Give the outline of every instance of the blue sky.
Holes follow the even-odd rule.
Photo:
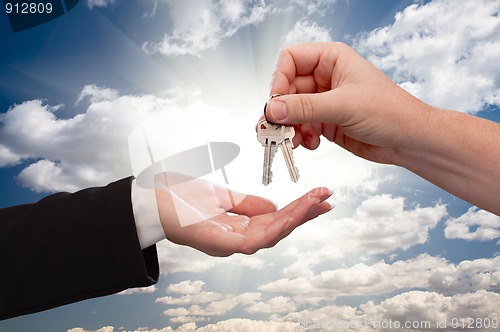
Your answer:
[[[216,140],[238,143],[241,153],[226,169],[231,188],[271,198],[282,206],[317,185],[335,189],[335,210],[301,227],[274,248],[246,257],[213,258],[163,240],[158,246],[162,275],[157,286],[91,300],[0,322],[0,331],[125,331],[256,331],[301,331],[300,323],[323,323],[324,329],[352,324],[367,331],[377,330],[376,326],[360,322],[434,322],[471,317],[482,320],[500,319],[500,255],[500,218],[478,209],[445,192],[405,170],[361,160],[325,141],[317,151],[294,150],[301,177],[297,184],[291,183],[279,153],[275,158],[273,183],[265,188],[261,184],[262,149],[253,129],[267,98],[274,60],[281,46],[302,41],[342,41],[349,44],[407,90],[429,103],[500,121],[500,41],[500,1],[388,1],[326,0],[304,1],[205,1],[85,0],[62,17],[28,30],[12,34],[6,15],[0,15],[0,113],[0,207],[36,201],[51,192],[100,185],[138,172],[135,153],[128,148],[132,132],[148,119],[157,119],[157,158]],[[222,174],[210,174],[212,180],[222,181]]]

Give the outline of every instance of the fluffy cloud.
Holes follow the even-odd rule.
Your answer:
[[[282,13],[293,13],[301,17],[285,38],[285,44],[290,44],[307,41],[331,41],[329,30],[313,22],[309,22],[307,18],[318,15],[322,16],[333,7],[335,1],[327,0],[304,1],[300,0],[289,2],[279,0],[267,2],[261,0],[251,1],[234,0],[228,1],[213,0],[209,1],[190,0],[189,2],[177,0],[168,2],[169,16],[172,23],[171,31],[164,34],[163,38],[159,41],[152,40],[144,43],[143,48],[147,53],[158,53],[169,56],[190,54],[199,56],[202,51],[215,48],[225,39],[229,38],[244,27],[251,25],[256,25],[263,21],[267,16]]]
[[[351,267],[332,270],[325,270],[311,277],[289,278],[284,278],[259,286],[259,290],[263,292],[279,292],[309,297],[322,298],[326,301],[330,301],[340,296],[353,296],[380,295],[403,289],[415,289],[430,288],[440,292],[453,294],[488,289],[497,289],[500,285],[500,256],[490,259],[480,259],[472,261],[464,261],[456,265],[450,263],[443,259],[423,254],[406,261],[399,261],[389,264],[383,261],[370,265],[359,263]]]
[[[287,35],[285,39],[285,45],[289,45],[304,42],[326,42],[331,41],[330,33],[328,28],[322,27],[314,22],[302,21],[298,21],[295,25],[291,31]]]
[[[296,331],[297,327],[297,323],[283,322],[264,321],[256,320],[235,318],[219,322],[201,327],[193,330],[195,331],[210,332],[228,331],[229,332],[251,332],[260,331],[273,332]]]
[[[192,0],[188,1],[182,0],[175,0],[168,3],[170,15],[173,25],[172,32],[166,33],[160,42],[151,41],[144,44],[143,49],[150,53],[160,53],[166,55],[182,55],[186,54],[199,55],[201,51],[215,48],[222,40],[230,37],[243,27],[257,23],[263,20],[268,12],[268,8],[264,1],[255,1],[247,2],[240,0],[222,1],[218,0],[206,1]]]
[[[188,280],[181,282],[177,284],[172,284],[167,287],[167,293],[184,294],[195,294],[199,293],[202,289],[203,285],[206,283],[200,280],[192,282]]]
[[[12,151],[6,146],[2,144],[0,144],[0,167],[12,166],[18,163],[22,157],[18,155]]]
[[[298,8],[301,13],[305,10],[306,15],[312,15],[312,14],[324,16],[328,10],[329,10],[333,7],[336,1],[334,0],[295,0],[291,2]]]
[[[170,305],[186,305],[201,304],[210,302],[218,300],[221,298],[221,294],[216,293],[212,292],[207,292],[203,291],[198,294],[189,295],[185,295],[180,297],[175,297],[167,296],[156,299],[155,302]]]
[[[279,297],[274,297],[265,302],[261,301],[244,309],[250,313],[266,313],[270,314],[279,313],[287,313],[292,312],[297,310],[297,305],[291,298],[282,296],[277,296]]]
[[[500,237],[500,217],[486,211],[480,210],[476,207],[471,207],[466,213],[459,217],[447,220],[446,227],[444,231],[446,238],[455,239],[476,240],[483,241],[492,240]]]
[[[473,293],[460,294],[448,297],[438,293],[432,292],[413,291],[395,296],[395,297],[384,300],[379,306],[371,302],[364,305],[360,306],[366,316],[370,317],[374,321],[388,320],[399,321],[402,325],[409,321],[413,324],[420,322],[430,322],[432,328],[438,330],[445,327],[450,328],[457,321],[452,321],[454,317],[456,320],[463,319],[474,322],[475,319],[479,319],[483,322],[494,319],[498,319],[500,313],[498,309],[495,305],[500,299],[500,295],[494,292],[480,291]],[[437,327],[436,322],[442,324]]]
[[[100,184],[105,184],[120,177],[131,175],[130,161],[127,144],[127,135],[145,119],[174,105],[170,100],[147,95],[141,96],[124,96],[118,97],[116,92],[92,86],[85,88],[80,97],[88,96],[91,102],[86,112],[70,118],[58,118],[57,113],[61,111],[62,105],[52,106],[40,100],[28,101],[10,108],[1,118],[0,137],[3,145],[0,160],[8,160],[11,164],[29,160],[35,160],[19,174],[18,178],[23,185],[37,191],[72,191],[85,187]]]
[[[94,331],[95,332],[112,332],[114,331],[114,327],[112,326],[105,326],[99,329]],[[73,328],[66,331],[68,332],[92,332],[90,331],[79,327],[75,327],[77,328]]]
[[[367,198],[356,208],[352,216],[320,223],[313,223],[302,227],[298,245],[288,247],[285,256],[296,257],[296,261],[283,270],[283,274],[288,277],[313,275],[312,267],[328,261],[335,261],[341,259],[350,253],[360,253],[373,255],[380,253],[387,253],[400,249],[407,249],[417,244],[424,244],[428,239],[428,232],[435,227],[446,214],[446,207],[440,203],[432,207],[406,206],[404,197],[393,197],[389,195],[375,195]]]
[[[345,235],[357,241],[357,245],[362,249],[373,252],[385,252],[393,250],[397,248],[403,249],[407,249],[416,244],[426,243],[428,236],[428,231],[436,226],[439,221],[446,215],[446,210],[445,206],[441,204],[437,204],[433,207],[421,207],[417,205],[412,209],[405,209],[405,199],[402,197],[393,197],[385,194],[371,197],[362,202],[355,212],[352,218],[348,218],[340,221],[341,226],[345,229]]]
[[[0,167],[10,166],[23,162],[29,163],[18,175],[21,184],[37,192],[70,191],[97,185],[104,185],[119,178],[132,175],[138,151],[129,147],[129,139],[132,132],[142,133],[139,126],[149,123],[157,135],[149,140],[154,149],[154,157],[161,158],[206,143],[215,135],[222,137],[222,141],[237,137],[238,127],[222,130],[220,122],[215,120],[220,116],[224,116],[230,111],[210,106],[196,99],[196,92],[192,93],[176,90],[169,94],[159,97],[152,95],[120,95],[117,90],[91,85],[83,88],[78,98],[79,104],[88,101],[87,111],[68,118],[59,115],[63,110],[63,105],[52,106],[41,100],[30,100],[13,106],[5,113],[0,115]],[[190,123],[190,128],[195,135],[186,134],[186,129],[177,123]],[[206,123],[213,123],[212,128],[207,128]],[[140,170],[134,169],[137,175]],[[238,119],[233,115],[235,123]],[[199,121],[191,121],[194,117]]]
[[[216,316],[223,315],[232,310],[239,305],[252,305],[256,303],[256,301],[260,299],[262,293],[247,293],[249,292],[236,295],[230,294],[225,294],[223,299],[211,302],[207,305],[203,307],[197,304],[190,305],[189,307],[182,307],[166,309],[163,313],[166,316],[170,316],[174,317],[181,316]]]
[[[441,330],[445,328],[454,329],[459,327],[463,320],[469,322],[478,319],[483,323],[487,320],[494,323],[498,327],[498,318],[500,313],[496,304],[500,299],[500,295],[493,292],[481,291],[451,296],[445,296],[436,292],[416,291],[410,291],[387,299],[378,304],[372,301],[362,304],[358,307],[331,305],[325,306],[318,309],[306,310],[291,313],[282,317],[276,315],[272,318],[276,321],[296,322],[304,327],[327,330],[344,331],[370,331],[411,329],[416,330]]]
[[[455,301],[466,311],[479,296],[488,301],[495,295],[487,291],[500,288],[500,256],[488,259],[480,259],[453,264],[441,258],[423,254],[405,261],[397,261],[390,264],[383,261],[370,265],[359,263],[349,267],[323,271],[313,276],[291,279],[285,278],[260,285],[257,293],[226,294],[204,291],[205,283],[200,280],[192,281],[188,280],[168,286],[167,292],[182,295],[159,297],[156,302],[174,307],[164,310],[164,315],[171,317],[172,323],[182,323],[207,321],[207,317],[227,314],[240,305],[251,314],[267,314],[279,321],[284,313],[283,320],[297,322],[301,319],[310,319],[323,320],[333,317],[344,320],[359,319],[358,309],[371,319],[379,319],[426,318],[425,314],[419,311],[423,309],[413,304],[417,302],[433,299],[437,301]],[[351,307],[331,305],[317,309],[320,303],[330,303],[343,296],[376,296],[410,289],[429,290],[425,292],[415,291],[401,294],[378,305],[368,302],[358,308]],[[282,295],[264,299],[265,295],[275,292],[292,295],[288,296]],[[399,311],[395,309],[387,309],[399,302],[407,301],[405,306],[399,305]],[[491,303],[484,303],[484,312],[491,308]],[[403,310],[405,314],[397,314]]]
[[[154,293],[157,289],[158,288],[154,285],[146,287],[131,288],[118,293],[116,294],[123,295],[130,295],[137,294],[150,293]]]
[[[243,293],[238,295],[209,292],[202,289],[205,284],[203,281],[191,281],[187,280],[176,284],[170,285],[167,289],[167,293],[173,293],[184,294],[180,297],[168,296],[158,298],[155,302],[178,307],[170,308],[164,311],[164,315],[173,317],[171,321],[177,323],[181,323],[201,321],[200,317],[222,315],[232,310],[239,305],[248,306],[244,309],[250,313],[255,313],[262,312],[270,314],[275,313],[284,313],[294,311],[298,308],[291,298],[280,296],[272,298],[266,301],[257,301],[261,299],[261,293]]]
[[[172,284],[167,287],[167,293],[182,294],[182,296],[178,297],[167,296],[156,299],[155,302],[170,305],[189,305],[206,303],[215,301],[221,299],[222,295],[218,293],[213,292],[209,292],[202,290],[203,285],[205,285],[205,282],[198,280],[193,282],[188,280],[176,284]]]
[[[214,268],[219,264],[224,264],[257,270],[261,270],[265,267],[273,265],[269,260],[265,252],[261,252],[255,253],[256,257],[237,254],[227,257],[212,257],[205,254],[192,248],[175,244],[167,240],[158,243],[157,247],[161,274],[166,275],[179,272],[191,272],[195,273],[206,272]],[[192,290],[192,295],[203,286],[201,281],[197,281],[192,284],[184,283],[173,285],[167,291],[173,293],[183,291]],[[182,293],[185,294],[191,294],[191,293]]]
[[[470,292],[485,289],[498,289],[500,286],[500,255],[491,259],[483,258],[470,261],[468,260],[463,261],[456,265],[449,264],[433,271],[428,280],[430,287],[434,290],[447,294],[452,294]]]
[[[165,240],[157,244],[158,256],[159,258],[160,270],[162,274],[166,275],[177,272],[205,272],[213,268],[217,262],[216,258],[210,257],[205,254],[191,248],[177,245]]]
[[[115,2],[115,0],[85,0],[85,3],[89,9],[91,9],[95,7],[99,7],[104,8],[102,7],[107,7],[114,4]]]
[[[471,293],[459,294],[452,296],[446,296],[435,292],[423,291],[414,291],[406,292],[384,300],[378,304],[371,300],[356,307],[345,305],[328,305],[318,308],[290,312],[284,315],[274,314],[269,321],[234,318],[198,327],[194,321],[184,324],[177,328],[166,327],[162,329],[154,329],[142,328],[135,331],[152,332],[179,331],[214,331],[247,332],[261,331],[290,332],[304,329],[315,330],[350,331],[372,331],[389,330],[388,325],[397,329],[442,331],[444,329],[456,329],[460,327],[463,321],[467,324],[472,322],[474,327],[481,327],[475,324],[490,324],[487,330],[498,327],[500,316],[500,311],[497,304],[500,300],[500,294],[483,290]],[[113,327],[107,326],[95,332],[114,331]],[[73,328],[67,332],[91,332],[80,328]]]
[[[392,25],[377,29],[360,37],[356,44],[356,48],[377,66],[388,73],[406,89],[418,97],[431,104],[472,113],[479,111],[486,105],[500,105],[500,67],[496,64],[500,54],[500,43],[498,36],[500,25],[500,1],[492,0],[465,2],[458,7],[454,1],[446,0],[437,0],[423,5],[414,4],[397,14]]]
[[[290,322],[267,321],[257,320],[238,318],[234,318],[203,326],[198,327],[195,322],[186,323],[175,329],[170,327],[166,327],[162,329],[147,329],[147,328],[134,331],[135,332],[156,332],[179,331],[190,331],[213,332],[218,332],[222,331],[231,332],[253,332],[257,331],[278,332],[297,331],[298,324]],[[74,332],[91,332],[83,329],[81,330],[77,330]]]

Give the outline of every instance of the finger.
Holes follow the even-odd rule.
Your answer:
[[[308,76],[298,76],[293,80],[292,84],[295,88],[295,93],[301,94],[306,93],[314,93],[318,92],[315,78],[311,75],[306,75]],[[290,94],[292,93],[287,93]]]
[[[331,210],[331,205],[324,201],[332,195],[332,191],[327,188],[322,187],[314,189],[288,205],[279,211],[278,212],[280,218],[283,216],[290,216],[291,218],[286,227],[289,231],[285,232],[285,236],[289,234],[294,229],[305,222],[319,215],[318,213],[323,212],[323,213]]]
[[[333,193],[333,191],[325,187],[319,187],[309,191],[301,197],[292,202],[277,212],[278,218],[280,218],[284,215],[289,215],[297,219],[298,216],[303,216],[308,212],[310,208],[324,201],[330,197]]]
[[[321,202],[314,208],[309,211],[305,218],[305,222],[313,219],[321,215],[330,211],[334,208],[334,205],[329,203],[330,202]]]
[[[297,147],[302,144],[303,140],[303,138],[300,125],[294,125],[295,133],[295,134],[292,140],[293,146],[294,148]]]
[[[264,232],[258,232],[246,241],[243,251],[250,252],[254,252],[262,248],[268,248],[273,246],[292,232],[295,228],[314,217],[322,213],[329,212],[328,203],[324,201],[333,194],[328,188],[316,188],[291,203],[282,209],[273,214],[251,221],[251,227],[252,223],[259,224],[268,224]]]
[[[341,87],[336,89],[321,93],[309,94],[293,94],[276,97],[271,100],[266,115],[269,121],[282,124],[300,124],[317,122],[322,123],[330,123],[340,125],[348,125],[349,113],[349,109],[348,100],[353,100],[345,88]]]
[[[300,221],[312,207],[319,204],[329,198],[334,192],[325,187],[318,187],[310,191],[299,198],[290,203],[286,206],[272,214],[272,218],[275,220],[282,220],[283,218],[287,219],[290,217],[295,220]],[[252,220],[251,223],[256,224],[269,224],[270,222],[269,218],[257,218],[259,219]]]
[[[227,211],[234,213],[244,215],[250,217],[270,213],[274,212],[278,209],[275,203],[267,199],[258,196],[250,195],[246,195],[244,199],[238,204],[234,206]]]
[[[271,94],[286,94],[297,93],[291,91],[293,86],[298,93],[306,93],[317,92],[318,87],[318,83],[322,86],[321,91],[325,91],[330,89],[330,85],[332,72],[332,68],[335,64],[341,53],[351,48],[341,43],[304,43],[290,46],[281,50],[277,58],[271,84]],[[321,71],[318,76],[317,68],[321,66],[322,57],[325,59]],[[297,78],[302,76],[307,77],[306,81],[296,80]],[[314,83],[315,88],[312,87]]]
[[[317,148],[319,146],[320,142],[320,136],[321,132],[318,133],[318,124],[316,123],[306,123],[302,125],[301,124],[302,141],[302,145],[308,149],[313,150]]]
[[[285,48],[279,52],[275,65],[275,69],[272,76],[271,85],[271,94],[287,94],[291,93],[291,84],[295,78],[295,64],[293,58],[289,52]]]
[[[337,126],[335,125],[327,124],[323,124],[322,129],[322,135],[330,141],[333,142],[335,138],[337,131]]]
[[[322,54],[323,50],[318,43],[307,43],[299,45],[293,45],[282,49],[278,55],[275,66],[275,78],[280,78],[277,80],[273,80],[272,89],[281,89],[283,86],[273,83],[280,83],[281,80],[285,79],[289,82],[293,82],[296,76],[303,76],[311,73],[317,65]],[[273,93],[284,93],[288,92],[283,90],[281,91],[273,91]]]
[[[242,249],[242,253],[251,254],[263,248],[269,248],[274,246],[280,241],[287,236],[296,228],[305,222],[321,214],[331,210],[331,206],[324,200],[331,194],[319,195],[314,192],[310,192],[296,200],[278,212],[272,215],[274,222],[269,222],[269,220],[263,220],[260,222],[268,224],[264,232],[257,233],[246,241]],[[325,187],[323,192],[331,193]]]

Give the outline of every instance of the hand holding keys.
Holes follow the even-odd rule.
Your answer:
[[[267,186],[272,180],[272,173],[271,169],[274,156],[279,145],[283,155],[291,178],[293,182],[297,182],[299,177],[298,170],[294,163],[292,145],[292,138],[294,137],[295,133],[293,126],[285,126],[268,122],[266,117],[258,122],[257,131],[257,137],[263,146],[264,148],[264,158],[262,183]],[[264,116],[265,116],[267,107],[270,100],[279,95],[272,95],[264,107]]]

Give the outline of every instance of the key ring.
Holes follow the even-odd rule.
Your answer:
[[[270,96],[268,100],[265,104],[264,109],[264,116],[267,122],[271,123],[273,122],[269,121],[266,114],[267,108],[268,105],[271,100],[276,97],[283,96],[282,94],[274,94]]]

